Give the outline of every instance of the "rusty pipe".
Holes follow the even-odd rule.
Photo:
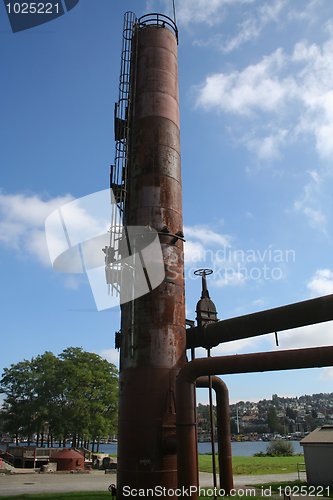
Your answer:
[[[220,488],[224,490],[228,495],[233,488],[232,459],[230,422],[229,405],[229,396],[227,386],[223,380],[216,376],[212,376],[212,386],[215,391],[216,395],[217,425],[218,453]],[[196,381],[196,388],[205,388],[209,387],[209,377],[201,376]]]
[[[196,433],[196,423],[193,417],[194,396],[193,385],[198,377],[206,375],[220,375],[242,373],[249,373],[282,370],[329,366],[333,365],[333,346],[326,347],[259,353],[196,359],[186,364],[179,372],[176,383],[177,427],[177,442],[178,486],[190,490],[192,500],[198,500],[198,471],[194,466],[197,452]]]
[[[280,307],[207,324],[205,327],[194,327],[187,329],[187,348],[203,347],[207,348],[216,346],[221,343],[258,336],[274,332],[282,331],[309,325],[333,320],[333,294],[329,295],[296,303]]]

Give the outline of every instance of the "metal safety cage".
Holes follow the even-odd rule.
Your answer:
[[[140,29],[151,26],[165,28],[167,28],[175,34],[178,44],[178,30],[177,26],[173,20],[169,17],[163,14],[157,13],[150,13],[143,16],[138,19],[138,24]]]

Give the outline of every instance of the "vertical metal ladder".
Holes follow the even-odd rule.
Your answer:
[[[121,241],[123,237],[123,232],[126,225],[125,216],[125,208],[127,191],[129,140],[130,127],[129,122],[129,111],[131,107],[131,82],[134,77],[131,68],[133,47],[132,46],[134,32],[137,24],[137,20],[136,15],[132,12],[126,12],[124,16],[123,37],[122,46],[118,101],[115,103],[114,114],[115,159],[110,171],[111,205],[110,239],[109,246],[104,248],[105,260],[106,281],[112,294],[118,295],[120,291],[121,271],[121,264],[116,262],[121,258]]]

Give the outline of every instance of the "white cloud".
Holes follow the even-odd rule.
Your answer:
[[[108,348],[110,349],[104,349],[98,353],[100,356],[116,366],[119,367],[119,351],[113,348]]]
[[[224,16],[223,8],[227,2],[224,0],[211,0],[208,2],[205,0],[183,0],[178,3],[177,10],[177,20],[180,24],[187,25],[190,23],[205,23],[210,25],[220,20]]]
[[[323,0],[307,0],[302,6],[302,8],[293,9],[294,6],[300,4],[294,4],[294,2],[290,4],[291,9],[286,13],[289,21],[296,21],[304,23],[305,22],[312,24],[318,20],[318,13],[323,11]],[[327,4],[326,0],[324,0],[325,3]]]
[[[302,194],[296,199],[293,205],[294,211],[301,213],[308,219],[310,225],[326,234],[326,225],[327,221],[326,216],[323,212],[321,206],[321,195],[320,197],[322,183],[323,179],[319,172],[314,170],[309,172],[308,173],[310,177],[309,182],[304,186]]]
[[[261,29],[257,19],[252,17],[249,17],[242,22],[239,26],[239,31],[237,35],[224,43],[220,41],[220,47],[223,53],[229,53],[237,49],[242,45],[247,42],[256,39],[260,34]]]
[[[327,367],[323,369],[322,372],[321,378],[324,380],[333,380],[333,367]]]
[[[316,271],[314,275],[309,281],[307,285],[308,289],[312,292],[313,295],[317,295],[321,296],[324,295],[333,294],[333,271],[327,269],[320,269]]]
[[[333,322],[326,322],[296,329],[280,332],[278,332],[279,346],[275,346],[274,334],[267,334],[256,337],[252,337],[245,339],[223,343],[214,348],[212,352],[212,356],[220,356],[232,354],[237,354],[263,352],[269,352],[283,350],[331,346],[333,342]],[[199,348],[196,352],[196,357],[203,357],[207,354],[203,348]]]
[[[196,225],[192,226],[186,226],[184,229],[186,240],[184,247],[184,253],[185,263],[187,270],[187,275],[189,278],[193,278],[193,271],[198,267],[214,267],[214,263],[216,259],[216,250],[223,253],[223,255],[226,254],[226,250],[229,250],[231,238],[227,235],[219,233],[211,229],[210,227],[201,225]]]
[[[222,343],[213,348],[211,352],[212,356],[222,356],[232,354],[242,354],[252,352],[258,352],[262,343],[261,339],[256,339],[251,338],[247,339],[243,339],[224,343]],[[207,357],[207,350],[201,347],[196,349],[196,358],[202,358]]]
[[[256,299],[252,301],[252,305],[255,307],[263,308],[261,307],[264,305],[265,301],[263,298],[258,298],[260,299]]]
[[[262,23],[266,24],[273,21],[275,22],[279,21],[280,17],[281,14],[284,8],[287,4],[286,0],[277,0],[274,2],[269,2],[262,4],[260,4],[259,11],[259,15],[261,22]]]
[[[279,332],[280,346],[281,349],[288,349],[312,347],[329,346],[333,344],[333,322],[331,321],[307,326],[284,332]],[[306,287],[310,290],[312,295],[316,296],[320,296],[333,293],[333,272],[329,269],[318,269],[309,280]]]
[[[82,264],[79,251],[75,245],[84,242],[81,248],[84,253],[86,266],[104,266],[104,255],[101,250],[109,239],[107,232],[110,226],[109,201],[109,190],[105,190],[74,200],[70,194],[47,199],[43,199],[40,195],[12,194],[0,194],[0,244],[16,251],[19,257],[33,257],[42,265],[49,266],[52,262],[55,269],[65,270],[71,273],[82,272]],[[82,280],[68,276],[65,280],[65,286],[73,290],[79,288]],[[59,267],[55,259],[69,248],[68,239],[72,246],[72,251],[68,253],[68,258],[61,260]],[[47,237],[46,239],[45,224],[47,218]],[[59,215],[59,208],[61,208],[62,220]],[[64,223],[66,227],[66,234],[63,228]]]
[[[305,216],[309,219],[311,223],[314,227],[323,229],[326,223],[326,216],[319,210],[314,209],[309,207],[304,207],[303,210]]]
[[[186,238],[191,238],[185,242],[185,254],[186,274],[189,279],[193,279],[193,272],[197,267],[212,268],[215,272],[211,278],[211,284],[216,287],[235,286],[243,285],[246,281],[244,274],[237,269],[238,261],[231,245],[231,236],[219,233],[206,226],[197,225],[195,226],[187,226],[185,229]]]
[[[193,226],[185,228],[185,236],[190,238],[185,245],[185,249],[186,279],[192,279],[194,271],[199,268],[208,268],[213,270],[213,274],[210,279],[212,286],[218,287],[235,286],[241,286],[251,282],[261,285],[267,280],[279,280],[286,279],[286,267],[289,262],[293,262],[295,257],[293,249],[281,249],[275,248],[271,245],[265,248],[252,248],[244,249],[235,247],[230,236],[216,232],[206,226]]]
[[[254,138],[248,137],[244,137],[243,141],[250,152],[251,151],[255,152],[260,160],[269,160],[274,159],[279,157],[281,148],[287,141],[288,137],[288,131],[285,129],[277,129],[271,134],[261,138],[255,137]]]
[[[257,39],[266,25],[272,22],[278,22],[280,19],[285,6],[287,5],[286,0],[277,0],[273,3],[271,2],[260,4],[254,16],[252,13],[246,17],[238,26],[239,30],[237,34],[226,42],[221,44],[220,48],[225,53],[229,53],[238,48],[245,43]]]
[[[79,289],[82,282],[82,280],[80,276],[76,275],[67,275],[64,280],[64,287],[70,290],[77,290]]]
[[[214,285],[218,287],[233,286],[237,286],[244,285],[246,282],[246,277],[243,272],[236,271],[238,270],[229,269],[229,272],[225,273],[223,277],[218,279],[213,282]]]
[[[222,343],[212,349],[212,356],[221,356],[233,354],[240,354],[253,353],[277,351],[286,348],[285,345],[276,346],[274,334],[267,334],[259,336]],[[197,348],[196,351],[196,357],[207,357],[207,351],[203,348]]]
[[[205,252],[205,250],[203,246],[200,242],[195,242],[190,240],[185,243],[184,247],[184,251],[185,263],[189,264],[197,262],[204,260]]]
[[[176,3],[176,14],[177,24],[185,26],[192,24],[202,23],[211,26],[221,21],[225,17],[226,9],[239,5],[252,4],[257,0],[181,0]],[[173,17],[170,0],[148,0],[146,3],[146,9],[149,11],[157,11],[161,9],[171,17]]]
[[[256,112],[273,112],[280,111],[282,106],[284,106],[289,97],[293,92],[294,84],[291,79],[280,79],[278,76],[278,69],[284,66],[286,57],[281,48],[277,50],[270,55],[263,58],[259,63],[247,66],[244,70],[238,71],[233,71],[229,74],[219,73],[208,76],[205,82],[198,90],[197,105],[202,107],[207,110],[216,109],[226,112],[240,115],[249,116]]]
[[[45,218],[54,210],[60,206],[72,200],[70,195],[61,196],[45,200],[37,195],[13,194],[1,194],[0,196],[0,244],[15,250],[22,256],[28,254],[38,260],[38,262],[44,265],[50,265],[50,260],[46,244],[44,229]]]
[[[262,0],[258,2],[251,2],[250,9],[246,10],[242,7],[241,15],[242,21],[236,24],[235,34],[225,39],[223,25],[220,33],[215,33],[207,38],[194,40],[193,44],[200,47],[211,47],[220,51],[225,54],[229,53],[240,48],[244,44],[257,40],[268,26],[273,23],[280,27],[288,23],[307,23],[307,25],[313,24],[319,20],[318,12],[322,12],[322,0],[306,0],[298,10],[293,10],[293,4],[285,0],[265,1]],[[326,28],[328,32],[332,23],[327,22]],[[217,17],[213,22],[221,21],[221,17]],[[225,18],[230,24],[230,18],[226,14]],[[236,7],[237,1],[232,4]]]
[[[218,233],[206,226],[198,225],[193,226],[187,226],[184,230],[187,238],[193,238],[199,241],[206,246],[210,244],[223,246],[230,246],[231,240],[230,236],[228,235]]]
[[[330,346],[333,344],[333,322],[327,322],[308,326],[284,332],[279,332],[280,349],[289,349],[313,347]]]
[[[217,110],[244,118],[244,128],[248,123],[247,118],[251,118],[251,127],[254,135],[249,138],[254,146],[265,138],[264,131],[267,127],[267,118],[269,117],[272,130],[271,138],[267,139],[262,148],[253,148],[262,156],[278,153],[276,139],[280,137],[280,145],[284,144],[284,139],[288,134],[290,142],[303,138],[312,138],[320,159],[333,159],[333,153],[333,85],[333,35],[330,31],[328,39],[321,44],[302,42],[297,43],[288,55],[280,48],[265,56],[255,64],[248,65],[242,69],[208,75],[202,85],[196,88],[197,95],[196,104],[206,110]]]

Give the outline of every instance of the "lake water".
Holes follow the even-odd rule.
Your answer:
[[[259,452],[265,452],[268,444],[268,442],[256,441],[251,442],[232,442],[232,452],[233,456],[251,456]],[[106,453],[117,454],[117,444],[101,444],[99,450],[100,453]],[[202,443],[198,443],[198,449],[199,453],[211,453],[211,446],[210,442],[204,442]],[[294,449],[294,453],[303,453],[303,448],[300,446],[299,441],[288,441],[293,445]]]
[[[261,452],[266,452],[266,449],[269,442],[255,441],[251,442],[232,442],[232,456],[252,456],[256,453]],[[198,443],[198,449],[199,453],[211,453],[211,443],[204,442],[206,443]],[[303,453],[303,448],[300,446],[299,441],[289,441],[292,443],[294,450],[294,454]]]

